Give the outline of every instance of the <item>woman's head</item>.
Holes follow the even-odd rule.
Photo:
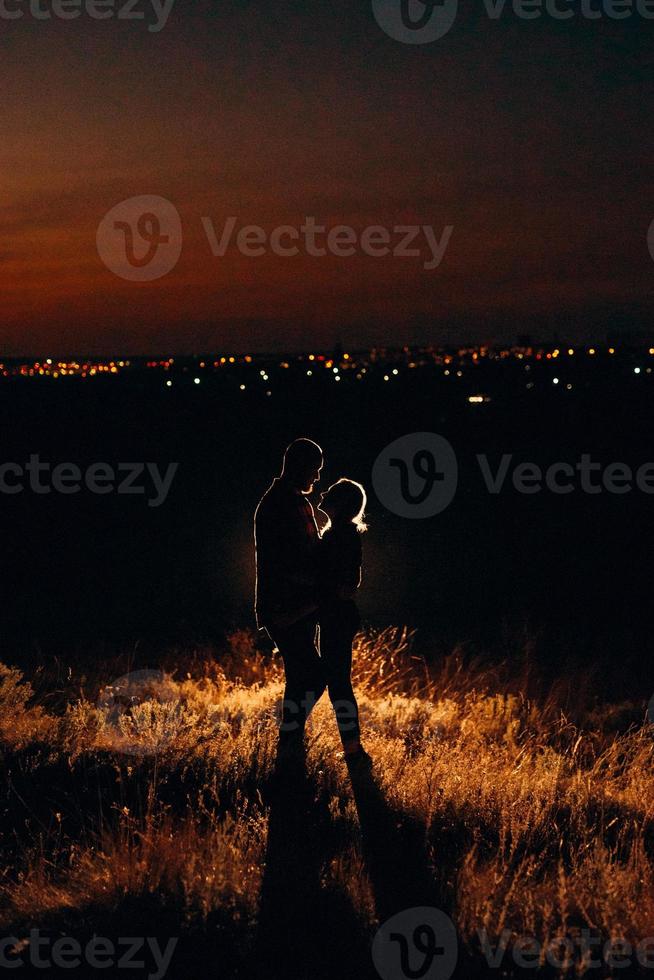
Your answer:
[[[323,494],[320,506],[321,510],[329,517],[331,524],[353,523],[361,531],[366,531],[366,526],[363,519],[367,500],[366,494],[362,485],[346,478],[342,478],[335,483]]]

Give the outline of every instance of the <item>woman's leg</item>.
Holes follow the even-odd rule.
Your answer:
[[[324,662],[329,694],[335,713],[340,736],[346,753],[357,751],[360,747],[360,733],[358,707],[351,682],[352,644],[354,633],[351,629],[344,629],[342,624],[328,620],[321,623],[320,638],[321,656]]]

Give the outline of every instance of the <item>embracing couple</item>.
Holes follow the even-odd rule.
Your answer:
[[[321,535],[308,495],[319,480],[324,458],[320,446],[308,439],[297,439],[285,451],[281,473],[265,493],[255,512],[256,584],[256,612],[258,628],[266,629],[282,656],[286,680],[280,732],[280,747],[302,747],[306,719],[326,688],[333,706],[347,764],[368,765],[371,760],[361,745],[358,709],[351,682],[352,642],[361,622],[354,598],[361,581],[362,554],[360,532],[366,529],[362,519],[367,499],[362,485],[347,479],[340,479],[323,494],[318,508],[328,519]]]

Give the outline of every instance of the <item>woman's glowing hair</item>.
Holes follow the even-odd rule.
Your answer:
[[[364,487],[358,482],[346,478],[342,478],[328,488],[323,499],[323,504],[328,500],[332,508],[341,520],[348,521],[354,524],[360,532],[367,531],[367,526],[364,520],[365,509],[367,504],[367,497]]]

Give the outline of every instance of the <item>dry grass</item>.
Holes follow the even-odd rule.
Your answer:
[[[154,902],[182,932],[198,935],[218,927],[232,934],[231,969],[235,976],[244,965],[261,923],[262,880],[272,866],[268,828],[275,802],[276,711],[282,690],[280,667],[257,652],[250,634],[237,633],[223,656],[205,658],[202,670],[152,680],[141,704],[114,713],[98,700],[99,680],[55,715],[44,710],[18,672],[0,666],[0,728],[7,782],[2,831],[7,856],[0,872],[0,926],[5,933],[35,925],[90,928],[127,905],[133,910]],[[554,695],[527,698],[527,680],[505,682],[498,671],[466,670],[454,655],[437,671],[412,658],[407,634],[391,630],[358,638],[356,684],[380,802],[399,841],[414,833],[436,901],[452,915],[471,964],[478,958],[480,928],[494,945],[502,935],[532,935],[543,943],[587,926],[605,939],[621,936],[634,944],[654,934],[654,869],[651,838],[654,815],[653,741],[646,720],[625,730],[610,730],[611,708],[569,722]],[[327,702],[314,712],[307,754],[308,819],[318,826],[318,888],[336,922],[347,919],[365,951],[380,917],[392,906],[365,831],[347,774],[337,755],[337,737]],[[397,842],[387,837],[384,845],[392,852]]]

